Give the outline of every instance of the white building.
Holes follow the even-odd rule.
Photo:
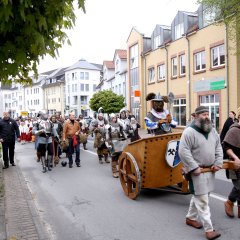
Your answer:
[[[117,49],[116,48],[114,55],[113,61],[104,61],[103,64],[103,76],[102,80],[98,86],[97,87],[99,91],[104,90],[111,90],[118,95],[123,95],[125,99],[125,104],[127,107],[128,103],[127,103],[129,92],[128,94],[127,88],[128,90],[127,82],[128,84],[127,77],[127,50]]]
[[[74,111],[76,116],[82,114],[85,116],[92,116],[93,112],[89,106],[89,101],[93,95],[96,91],[96,87],[100,81],[102,70],[102,65],[87,62],[85,59],[80,59],[79,61],[65,70],[65,85],[66,107],[66,116],[72,111]]]

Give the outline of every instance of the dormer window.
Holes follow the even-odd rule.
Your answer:
[[[157,36],[155,36],[154,39],[154,49],[156,49],[160,46],[161,42],[161,36],[159,35]]]
[[[203,25],[204,27],[214,22],[215,16],[216,18],[216,13],[214,12],[215,11],[211,12],[207,9],[203,10]]]
[[[175,39],[177,39],[181,38],[184,33],[184,25],[185,24],[181,23],[175,26]]]

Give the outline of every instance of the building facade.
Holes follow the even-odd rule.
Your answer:
[[[85,59],[81,59],[76,63],[65,70],[65,99],[66,97],[65,114],[68,115],[71,111],[75,112],[75,115],[83,114],[85,116],[92,116],[93,112],[89,106],[89,101],[93,95],[96,91],[96,86],[99,84],[102,72],[102,67],[103,66],[87,62]]]
[[[177,120],[181,126],[185,126],[195,108],[200,105],[208,106],[211,119],[218,132],[220,131],[228,115],[231,110],[236,111],[240,104],[238,92],[239,87],[239,56],[235,54],[236,46],[236,42],[231,42],[227,37],[226,28],[222,22],[217,24],[209,22],[209,17],[204,15],[204,10],[201,5],[198,10],[194,13],[185,12],[179,11],[169,27],[158,25],[156,26],[150,40],[133,28],[127,41],[128,49],[128,58],[130,93],[130,104],[129,108],[133,111],[138,107],[134,101],[134,89],[139,89],[141,94],[139,111],[141,116],[140,121],[143,125],[143,118],[150,109],[149,103],[145,101],[146,95],[151,92],[158,93],[164,96],[172,92],[175,96],[174,102],[169,107],[173,115]],[[230,50],[230,46],[235,51]]]

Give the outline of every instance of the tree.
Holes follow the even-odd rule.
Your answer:
[[[73,4],[74,0],[24,0],[18,1],[6,0],[2,0],[0,4],[0,82],[10,82],[15,81],[25,83],[31,83],[31,79],[29,76],[29,72],[33,71],[36,76],[37,74],[37,64],[39,64],[39,59],[48,54],[53,57],[58,56],[58,49],[67,41],[69,45],[70,43],[64,30],[73,28],[76,17],[74,13],[74,8]],[[78,8],[82,9],[85,13],[85,0],[78,0]]]
[[[118,95],[113,92],[114,91],[108,90],[104,90],[94,94],[92,98],[90,100],[90,107],[93,111],[97,111],[101,106],[103,108],[105,113],[116,113],[120,111],[125,105],[124,102],[124,98],[122,95]]]
[[[239,42],[240,32],[240,1],[238,0],[198,0],[199,3],[203,5],[206,10],[213,15],[215,19],[213,20],[218,21],[223,21],[226,25],[228,29],[228,37],[232,40],[237,43]]]

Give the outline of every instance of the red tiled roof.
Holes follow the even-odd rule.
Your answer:
[[[113,61],[104,61],[103,64],[104,65],[109,69],[114,69],[115,68],[114,63]]]
[[[118,54],[119,58],[122,59],[127,59],[127,50],[120,49],[116,49],[115,53]]]

